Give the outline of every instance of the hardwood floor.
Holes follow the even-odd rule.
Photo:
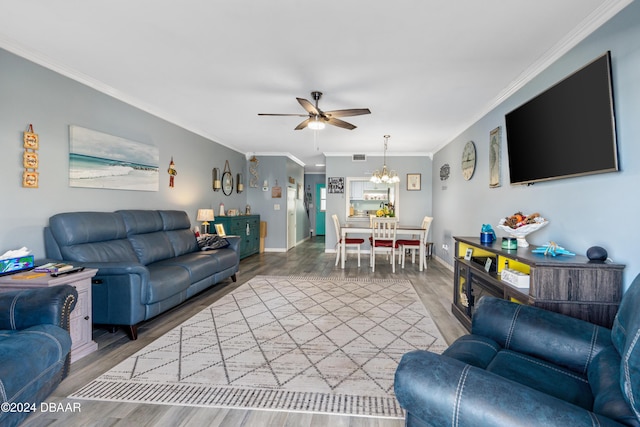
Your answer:
[[[80,403],[79,411],[37,412],[27,419],[23,426],[63,426],[67,427],[108,426],[157,426],[286,427],[344,426],[357,427],[400,427],[404,425],[404,420],[271,411],[200,408],[179,406],[88,401],[71,401],[65,397],[205,308],[220,298],[257,275],[298,275],[328,277],[357,277],[392,278],[391,266],[383,261],[383,257],[379,256],[374,274],[370,271],[368,254],[363,254],[361,268],[357,267],[356,254],[348,254],[345,270],[335,265],[335,254],[324,254],[324,236],[319,236],[306,241],[286,253],[267,253],[251,256],[241,261],[240,270],[236,284],[228,279],[174,309],[140,325],[138,339],[132,342],[122,330],[112,333],[102,329],[94,329],[94,338],[100,347],[96,352],[72,364],[70,374],[46,401],[56,403]],[[427,271],[418,272],[418,264],[407,263],[404,270],[397,266],[395,276],[411,280],[421,298],[447,342],[451,342],[466,332],[451,313],[452,272],[436,261],[429,259]]]

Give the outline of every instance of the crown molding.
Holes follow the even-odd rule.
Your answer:
[[[515,79],[468,122],[460,127],[449,140],[439,145],[433,152],[437,152],[457,138],[466,130],[496,108],[568,52],[635,0],[611,0],[602,4],[589,15],[584,20]]]

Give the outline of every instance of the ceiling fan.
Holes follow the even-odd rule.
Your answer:
[[[322,129],[328,124],[346,129],[353,130],[357,126],[337,118],[344,117],[362,115],[371,113],[368,108],[334,110],[325,112],[318,108],[318,100],[322,97],[322,92],[314,91],[310,93],[315,101],[315,105],[306,99],[300,98],[296,98],[299,103],[307,112],[307,114],[279,114],[259,113],[260,116],[291,116],[308,117],[296,127],[295,130],[300,130],[306,127],[313,129]]]

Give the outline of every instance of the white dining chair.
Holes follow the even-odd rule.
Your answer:
[[[427,245],[427,238],[433,218],[425,215],[421,227],[425,230],[419,239],[401,239],[397,240],[399,248],[402,268],[406,267],[405,266],[406,251],[411,251],[412,255],[412,263],[415,263],[416,250],[419,252],[421,246],[425,244],[425,254],[429,253]],[[420,262],[423,262],[426,270],[426,259],[421,259]]]
[[[334,224],[336,232],[336,239],[337,243],[336,245],[337,251],[335,265],[337,266],[340,260],[340,256],[342,249],[342,245],[345,245],[345,260],[346,258],[346,250],[350,247],[357,249],[358,265],[359,268],[361,264],[360,249],[363,242],[364,244],[364,238],[346,238],[345,236],[344,242],[341,236],[341,229],[340,225],[339,220],[336,214],[333,214],[332,217]]]
[[[398,245],[396,241],[397,219],[395,218],[372,218],[371,252],[370,257],[372,271],[375,271],[375,258],[377,253],[385,253],[389,255],[391,260],[392,272],[395,273],[395,256]]]

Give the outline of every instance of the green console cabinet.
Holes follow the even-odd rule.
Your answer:
[[[245,215],[243,216],[216,216],[213,224],[222,224],[227,235],[236,235],[241,237],[240,248],[240,259],[259,253],[260,243],[260,215]],[[212,233],[216,228],[212,227]]]

